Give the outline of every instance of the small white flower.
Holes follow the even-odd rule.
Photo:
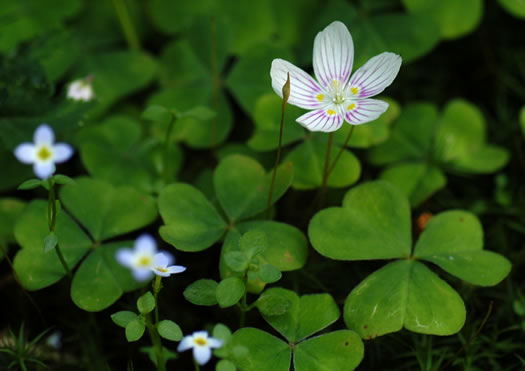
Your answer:
[[[35,130],[34,137],[34,143],[23,143],[17,146],[14,151],[15,157],[21,162],[25,164],[33,164],[33,169],[36,175],[41,179],[45,179],[52,175],[55,171],[55,163],[61,163],[67,161],[72,155],[74,151],[72,147],[65,143],[58,143],[54,144],[54,133],[50,126],[46,124],[42,124]]]
[[[162,252],[155,255],[153,259],[153,263],[150,269],[157,275],[164,277],[168,277],[172,274],[175,274],[183,272],[187,269],[183,266],[173,265],[169,265],[173,263],[173,257],[165,252]]]
[[[313,68],[317,81],[304,71],[290,63],[281,59],[273,59],[270,73],[274,90],[282,99],[282,88],[286,81],[289,72],[291,85],[288,103],[311,111],[299,117],[296,121],[311,131],[333,132],[339,128],[344,121],[356,126],[377,119],[388,107],[388,103],[383,101],[369,98],[380,93],[393,82],[400,68],[401,62],[401,57],[395,53],[385,52],[373,57],[350,76],[353,64],[354,54],[353,40],[346,26],[338,21],[334,21],[318,34],[314,40],[313,61]]]
[[[76,101],[83,101],[88,102],[94,98],[94,93],[93,88],[91,82],[92,78],[93,77],[89,76],[85,78],[73,81],[69,86],[67,92],[67,97]]]
[[[57,330],[55,330],[50,334],[46,340],[46,344],[50,346],[51,348],[59,350],[62,346],[62,343],[61,338],[62,340],[62,335],[61,331]]]
[[[208,333],[205,331],[198,331],[190,335],[185,336],[179,344],[177,350],[179,352],[180,352],[193,348],[193,356],[199,365],[203,365],[209,361],[212,353],[211,348],[219,348],[223,345],[223,341],[219,339],[208,337]]]
[[[145,281],[151,278],[153,276],[151,269],[153,265],[155,255],[157,252],[157,248],[156,243],[152,236],[148,234],[144,234],[135,239],[134,248],[122,248],[118,249],[115,256],[117,261],[122,265],[128,268],[132,269],[132,273],[137,281]]]

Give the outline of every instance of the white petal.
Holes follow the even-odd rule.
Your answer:
[[[314,131],[331,132],[337,130],[342,124],[344,120],[342,116],[335,105],[331,105],[306,113],[295,120],[310,131]]]
[[[132,271],[132,273],[135,279],[140,282],[141,281],[145,281],[149,280],[152,276],[153,274],[149,269],[145,268],[134,268]]]
[[[41,124],[36,130],[34,134],[34,143],[37,144],[45,144],[52,145],[54,142],[54,133],[52,129],[49,125],[45,124]]]
[[[156,252],[156,242],[152,236],[148,234],[141,234],[135,241],[134,247],[136,251],[146,255],[154,255]]]
[[[53,162],[47,162],[43,163],[41,162],[37,162],[33,165],[33,169],[36,175],[37,176],[42,179],[45,179],[52,175],[55,171],[55,166]]]
[[[133,265],[134,255],[131,249],[129,248],[121,248],[116,251],[115,258],[116,259],[118,263],[126,267],[132,267]]]
[[[167,267],[169,273],[172,274],[176,274],[184,272],[187,268],[183,266],[173,265],[175,266],[171,266]]]
[[[287,80],[288,72],[290,75],[290,95],[287,103],[306,109],[313,109],[321,107],[325,96],[325,92],[313,78],[301,69],[286,61],[281,59],[273,59],[270,73],[272,80],[272,87],[277,94],[282,98],[282,89]]]
[[[346,107],[345,118],[346,121],[351,124],[356,125],[362,124],[376,119],[387,110],[389,105],[385,102],[380,100],[372,99],[364,99],[362,100],[358,100],[351,103]]]
[[[203,365],[207,363],[210,360],[211,356],[211,349],[207,346],[195,346],[193,350],[193,355],[195,360],[196,360],[199,365]]]
[[[74,151],[72,147],[69,145],[65,143],[58,143],[53,146],[54,152],[54,156],[53,161],[57,163],[61,163],[66,161],[72,156]]]
[[[155,255],[153,259],[153,266],[160,267],[167,267],[168,263],[168,259],[166,255],[165,254],[161,252],[156,254]]]
[[[35,147],[33,144],[29,143],[22,143],[15,148],[14,153],[15,157],[21,162],[26,164],[30,164],[35,162],[36,158],[36,154]]]
[[[350,75],[353,63],[354,50],[352,38],[346,26],[338,20],[330,24],[322,31],[318,33],[314,41],[313,60],[313,67],[317,79],[323,87],[327,89],[335,80],[342,86],[344,86]]]
[[[177,351],[180,352],[187,350],[193,347],[193,336],[187,335],[189,336],[185,336],[179,344],[177,348]]]
[[[218,339],[211,337],[209,338],[208,339],[208,343],[209,347],[214,348],[219,348],[223,345],[223,341],[220,339]]]
[[[402,60],[400,56],[396,54],[388,52],[384,52],[372,58],[364,65],[357,70],[352,76],[346,90],[347,94],[349,94],[354,98],[365,98],[374,96],[380,93],[393,82],[399,71]]]

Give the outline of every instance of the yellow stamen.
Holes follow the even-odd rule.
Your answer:
[[[139,266],[142,266],[146,267],[150,266],[152,261],[150,257],[144,257],[146,256],[139,258],[138,263]]]
[[[194,339],[194,343],[197,345],[203,346],[207,345],[207,340],[205,338],[199,337]]]
[[[333,110],[329,109],[328,111],[327,109],[327,113],[330,115],[334,115],[336,112]]]
[[[353,95],[357,95],[359,92],[359,88],[356,87],[352,87],[350,90]]]
[[[168,269],[161,267],[155,267],[155,269],[159,271],[164,273],[168,272]]]
[[[322,102],[324,99],[324,95],[322,94],[318,94],[316,97],[318,101]]]
[[[348,111],[350,111],[356,108],[356,104],[355,103],[351,103],[347,108]]]
[[[40,160],[45,161],[49,159],[51,157],[52,153],[46,146],[42,146],[37,152],[37,156]]]

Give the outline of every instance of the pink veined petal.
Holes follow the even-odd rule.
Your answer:
[[[208,343],[209,347],[214,348],[219,348],[223,345],[223,341],[222,340],[210,337],[209,339],[208,337]]]
[[[36,158],[35,147],[33,144],[29,143],[22,143],[15,148],[14,153],[15,157],[21,162],[25,164],[29,164],[34,163]]]
[[[52,129],[49,125],[45,124],[42,124],[36,128],[34,135],[34,143],[37,144],[45,144],[52,145],[54,142],[54,133]]]
[[[132,250],[129,248],[121,248],[116,251],[115,258],[116,259],[118,263],[126,267],[131,267],[133,264],[133,258],[134,256]]]
[[[389,104],[383,101],[374,99],[364,99],[351,102],[351,103],[346,106],[345,119],[347,122],[353,125],[359,125],[376,119],[388,109]]]
[[[187,350],[193,347],[193,337],[191,336],[185,336],[179,344],[177,348],[177,351],[180,352]]]
[[[58,143],[53,146],[54,152],[54,157],[53,161],[57,163],[61,163],[66,161],[72,156],[74,151],[72,147],[68,144],[64,143]]]
[[[173,265],[175,266],[171,266],[167,267],[169,274],[176,274],[184,272],[186,269],[187,268],[183,266]]]
[[[287,103],[306,109],[314,109],[322,106],[325,93],[316,81],[312,77],[302,70],[289,62],[281,59],[273,59],[270,73],[272,81],[272,87],[276,93],[282,98],[282,89],[287,80],[288,72],[290,75],[290,95]]]
[[[197,362],[199,365],[203,365],[207,363],[210,360],[211,356],[211,349],[207,346],[195,346],[193,349],[193,354],[194,358]]]
[[[135,279],[140,282],[149,280],[152,276],[153,275],[151,271],[147,268],[134,268],[132,271],[132,273]]]
[[[33,168],[35,175],[42,179],[45,179],[52,175],[55,171],[55,166],[53,162],[48,162],[44,163],[38,162],[33,164]]]
[[[303,115],[296,119],[296,121],[309,130],[313,131],[332,132],[340,128],[344,120],[342,116],[339,111],[335,105],[330,105],[307,113]]]
[[[135,241],[134,247],[136,251],[142,253],[146,254],[153,255],[155,254],[157,249],[156,247],[156,243],[152,236],[148,234],[141,234]]]
[[[365,98],[374,96],[380,93],[393,82],[399,71],[401,65],[402,59],[399,55],[388,52],[384,52],[370,59],[366,64],[361,67],[353,74],[347,87],[346,91],[353,99],[358,98]]]
[[[313,66],[315,75],[322,86],[326,89],[332,84],[335,79],[341,86],[344,86],[350,75],[353,63],[354,51],[352,38],[346,26],[338,20],[330,24],[322,31],[318,33],[314,41],[313,60]]]

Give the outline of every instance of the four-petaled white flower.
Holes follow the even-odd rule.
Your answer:
[[[163,252],[158,253],[154,256],[152,265],[150,269],[157,275],[164,277],[168,277],[172,274],[183,273],[186,269],[186,267],[177,265],[169,265],[173,263],[173,257]]]
[[[185,336],[179,344],[177,350],[179,352],[180,352],[193,348],[193,356],[199,365],[203,365],[208,362],[211,357],[211,348],[218,348],[223,345],[223,341],[212,337],[208,337],[208,333],[205,331],[198,331],[190,335]]]
[[[73,81],[68,87],[67,93],[67,97],[76,101],[83,101],[88,102],[94,98],[94,93],[91,81],[93,77],[89,76],[85,78]]]
[[[152,268],[157,249],[156,243],[152,236],[148,234],[144,234],[135,239],[134,248],[122,248],[118,249],[115,256],[117,261],[122,265],[131,269],[134,277],[137,281],[145,281],[149,279],[153,276]]]
[[[388,107],[388,103],[383,101],[369,98],[380,93],[391,84],[398,72],[401,64],[401,56],[386,51],[372,58],[351,76],[354,54],[352,37],[344,24],[336,20],[318,33],[314,41],[313,60],[313,68],[317,81],[304,71],[290,63],[281,59],[273,60],[270,73],[272,80],[272,87],[277,94],[282,97],[282,88],[286,81],[289,72],[291,85],[288,103],[311,111],[299,117],[296,121],[311,131],[333,132],[342,126],[343,120],[353,125],[358,125],[377,119]]]
[[[45,179],[52,175],[55,171],[55,163],[61,163],[67,161],[72,155],[74,151],[72,147],[65,143],[58,143],[54,144],[54,133],[50,126],[46,124],[42,124],[35,130],[34,137],[34,143],[21,143],[14,149],[14,154],[17,159],[23,163],[28,164],[33,164],[33,169],[36,175],[41,179]]]

